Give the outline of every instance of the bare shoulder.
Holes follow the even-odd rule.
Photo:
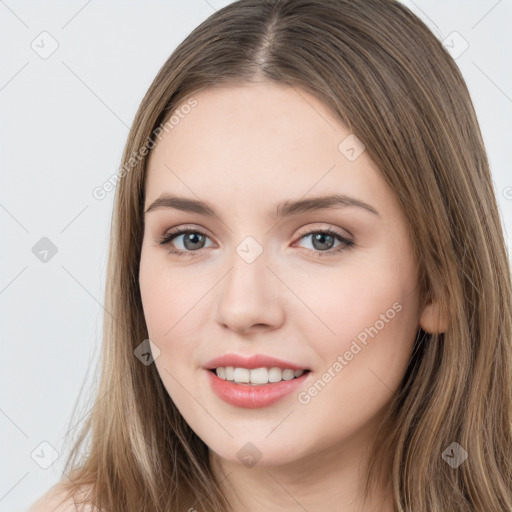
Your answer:
[[[66,494],[61,483],[59,483],[54,486],[31,505],[27,512],[85,512],[89,512],[90,507],[77,506],[73,497],[66,498]]]

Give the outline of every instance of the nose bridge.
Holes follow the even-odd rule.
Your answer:
[[[230,297],[234,300],[242,300],[247,303],[254,302],[254,299],[258,299],[265,295],[268,301],[268,282],[272,274],[267,268],[269,252],[264,250],[263,246],[252,237],[246,237],[235,249],[229,259],[230,263],[231,269],[225,281],[225,293],[228,298]]]
[[[267,267],[270,253],[253,237],[247,236],[234,249],[228,260],[231,269],[223,281],[218,306],[218,321],[236,330],[246,331],[254,324],[274,324],[278,321],[280,308],[276,300],[278,283],[274,275]]]

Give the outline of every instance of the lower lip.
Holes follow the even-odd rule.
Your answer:
[[[261,385],[235,384],[234,382],[219,378],[213,371],[206,370],[212,389],[217,396],[226,402],[237,407],[250,408],[257,408],[270,406],[299,388],[303,383],[310,372],[303,373],[301,376],[287,381],[283,381]]]

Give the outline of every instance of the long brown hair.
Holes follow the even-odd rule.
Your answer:
[[[423,305],[434,298],[449,316],[451,325],[444,334],[431,334],[419,329],[410,363],[375,444],[366,490],[387,463],[397,511],[472,511],[501,512],[512,509],[512,361],[511,288],[510,269],[484,145],[468,89],[454,60],[422,21],[396,0],[239,0],[219,10],[198,26],[175,50],[158,73],[140,105],[126,143],[115,198],[108,263],[101,377],[91,409],[68,456],[63,484],[76,501],[87,501],[109,512],[186,510],[190,506],[216,511],[230,510],[209,465],[208,449],[183,419],[163,386],[154,364],[143,365],[133,352],[148,337],[138,284],[139,262],[144,229],[143,213],[147,159],[161,131],[172,129],[172,116],[202,89],[216,85],[269,81],[300,88],[316,95],[361,142],[396,196],[407,220],[421,276],[419,283]],[[446,461],[454,447],[467,451],[467,459],[456,467]]]

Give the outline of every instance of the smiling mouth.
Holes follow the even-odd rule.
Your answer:
[[[208,370],[221,379],[237,384],[243,384],[251,386],[259,386],[286,381],[293,380],[311,371],[307,369],[303,370],[283,369],[276,367],[264,367],[251,369],[240,367],[219,367]]]

